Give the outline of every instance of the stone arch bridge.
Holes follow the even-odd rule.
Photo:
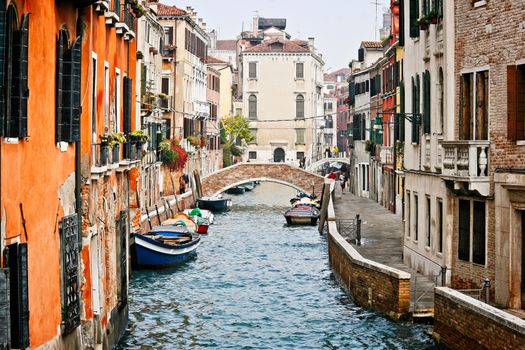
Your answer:
[[[323,177],[295,166],[283,163],[268,163],[247,162],[234,165],[220,170],[205,177],[201,180],[203,196],[213,196],[225,191],[230,188],[251,181],[266,181],[279,183],[296,189],[301,192],[310,193],[314,192],[317,196],[321,195],[324,182]]]

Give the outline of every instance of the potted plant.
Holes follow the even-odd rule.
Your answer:
[[[429,12],[426,17],[427,17],[428,21],[430,21],[431,24],[437,24],[439,19],[438,13],[434,10],[433,10]]]
[[[121,144],[126,142],[126,138],[124,134],[121,132],[115,132],[113,133],[108,135],[108,146],[112,151],[112,160],[114,164],[120,160],[120,146]]]
[[[137,60],[140,60],[144,58],[144,56],[142,52],[141,51],[137,51],[136,56]]]
[[[422,30],[427,30],[430,23],[430,20],[426,17],[428,16],[424,16],[415,21],[415,25],[420,27],[419,28]]]
[[[103,166],[107,165],[108,159],[109,149],[109,145],[110,141],[109,138],[109,134],[104,134],[99,136],[100,140],[100,146],[98,158],[99,162],[98,166]]]
[[[159,147],[161,152],[161,160],[164,165],[168,167],[171,172],[183,170],[187,160],[187,153],[180,145],[177,141],[173,140],[165,140],[161,142]]]
[[[196,136],[188,136],[187,139],[190,144],[195,147],[200,147],[200,137]]]
[[[163,93],[159,93],[158,96],[161,100],[166,101],[167,101],[169,97],[168,95]]]
[[[366,140],[365,145],[365,150],[366,152],[370,152],[374,149],[375,145],[371,140]]]
[[[131,132],[130,132],[128,136],[130,142],[134,143],[138,143],[142,144],[148,141],[149,141],[149,136],[142,130],[135,130]]]

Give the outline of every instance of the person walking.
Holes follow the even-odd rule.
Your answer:
[[[344,173],[340,175],[340,183],[342,192],[343,194],[346,186],[347,179]]]
[[[184,178],[184,176],[180,176],[179,181],[179,193],[182,194],[186,192],[186,182]]]

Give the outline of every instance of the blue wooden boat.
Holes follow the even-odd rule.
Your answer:
[[[157,226],[151,232],[144,234],[133,234],[134,242],[132,248],[132,266],[136,269],[158,269],[174,267],[186,261],[196,255],[196,250],[200,243],[200,236],[197,234],[191,234],[186,231],[181,232],[180,228],[176,228]]]
[[[231,200],[226,198],[218,197],[202,197],[197,200],[197,207],[201,209],[206,209],[211,211],[214,212],[227,210],[228,208],[231,204]]]

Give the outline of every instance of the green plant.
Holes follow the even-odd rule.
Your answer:
[[[161,160],[164,165],[168,167],[171,172],[177,171],[183,169],[186,163],[187,159],[187,152],[181,147],[177,141],[173,140],[165,140],[160,143],[159,147],[161,152]]]
[[[198,136],[192,135],[194,136],[188,136],[187,139],[190,144],[195,147],[200,147],[201,142],[200,141],[200,137]]]
[[[124,134],[121,132],[115,132],[113,133],[108,135],[109,137],[109,141],[108,146],[111,148],[115,147],[115,146],[126,142],[126,138]]]
[[[168,95],[163,93],[159,93],[158,96],[160,98],[165,101],[167,101],[169,97]]]
[[[367,152],[371,152],[375,146],[375,143],[370,140],[366,140],[365,145],[365,151]]]
[[[137,51],[136,56],[137,60],[139,60],[144,58],[144,55],[141,51]]]
[[[143,143],[149,141],[150,138],[149,137],[143,130],[135,130],[129,133],[129,138],[131,142],[141,142]]]

